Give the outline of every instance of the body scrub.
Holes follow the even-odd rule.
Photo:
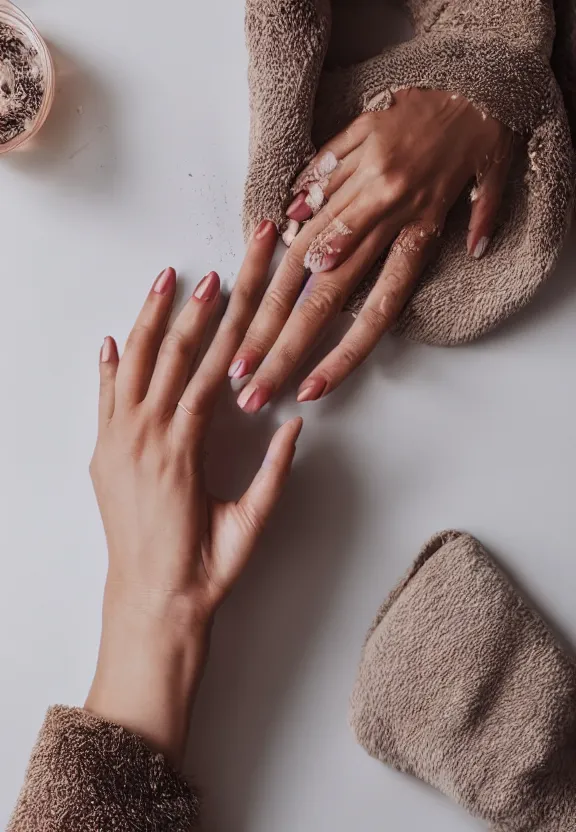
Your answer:
[[[54,96],[54,76],[52,62],[46,45],[31,23],[21,11],[11,4],[0,4],[0,153],[11,150],[29,140],[39,129],[47,117]]]

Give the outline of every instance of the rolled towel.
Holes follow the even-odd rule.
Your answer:
[[[576,829],[576,667],[574,660],[474,538],[451,530],[435,536],[424,548],[410,571],[381,608],[365,643],[359,674],[351,702],[351,723],[359,742],[374,757],[433,786],[501,832],[571,832]]]

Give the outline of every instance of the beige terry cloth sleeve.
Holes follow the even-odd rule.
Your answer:
[[[466,254],[466,238],[470,209],[467,195],[451,210],[438,259],[431,264],[400,319],[398,330],[409,338],[433,344],[451,345],[474,340],[528,302],[555,265],[571,220],[574,183],[574,154],[562,95],[550,66],[555,30],[553,0],[410,0],[409,5],[414,22],[414,38],[362,64],[326,73],[322,68],[330,32],[330,0],[247,0],[246,28],[250,60],[249,76],[252,120],[250,162],[245,194],[244,222],[246,234],[265,216],[282,225],[294,178],[318,147],[362,112],[372,109],[375,97],[387,107],[387,91],[409,87],[445,89],[463,95],[484,112],[502,121],[522,138],[500,216],[498,230],[488,253],[479,261]],[[350,305],[358,311],[371,285],[368,279]]]
[[[374,757],[432,785],[501,832],[574,832],[576,828],[576,668],[573,660],[474,538],[457,532],[444,532],[430,540],[411,570],[382,607],[366,640],[359,674],[351,702],[351,722],[359,742]]]
[[[140,832],[190,832],[198,821],[198,800],[184,779],[172,769],[163,756],[150,750],[142,739],[119,726],[108,722],[77,708],[54,707],[49,710],[30,760],[25,782],[6,832]]]

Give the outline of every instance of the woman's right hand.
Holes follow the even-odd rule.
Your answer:
[[[216,401],[232,359],[260,302],[276,240],[274,225],[265,221],[255,233],[220,327],[197,371],[190,375],[221,291],[219,279],[214,271],[205,277],[172,325],[166,330],[175,297],[176,273],[167,268],[156,281],[133,328],[121,360],[113,338],[106,338],[102,350],[98,440],[90,469],[107,538],[109,563],[104,605],[104,625],[97,672],[86,708],[145,737],[152,745],[177,761],[182,752],[191,700],[204,660],[205,640],[213,614],[242,571],[288,476],[302,422],[296,418],[279,429],[253,482],[238,502],[223,502],[206,493],[203,466],[204,444]]]

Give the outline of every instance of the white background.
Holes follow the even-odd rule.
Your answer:
[[[304,413],[306,424],[291,485],[255,561],[221,615],[191,737],[190,769],[206,795],[205,827],[208,832],[277,832],[365,829],[447,832],[482,828],[440,795],[379,765],[357,747],[347,725],[347,704],[364,634],[377,607],[431,532],[453,525],[474,532],[515,574],[568,636],[576,635],[574,531],[576,296],[572,272],[576,248],[570,244],[558,272],[529,309],[495,335],[469,348],[447,350],[418,347],[388,337],[355,379],[322,404],[298,407],[291,392],[260,417],[245,417],[229,402],[220,416],[210,455],[216,481],[251,474],[275,425],[290,414]],[[239,214],[247,151],[248,119],[242,3],[170,0],[149,6],[132,0],[79,3],[74,0],[23,0],[23,5],[53,46],[59,65],[58,100],[37,150],[0,159],[1,333],[0,479],[2,519],[0,622],[1,693],[0,823],[7,823],[44,710],[51,703],[82,704],[92,676],[99,635],[100,598],[105,572],[105,546],[87,472],[95,431],[98,350],[105,333],[124,338],[154,276],[168,263],[178,267],[187,292],[205,272],[214,267],[230,282],[242,254]]]

